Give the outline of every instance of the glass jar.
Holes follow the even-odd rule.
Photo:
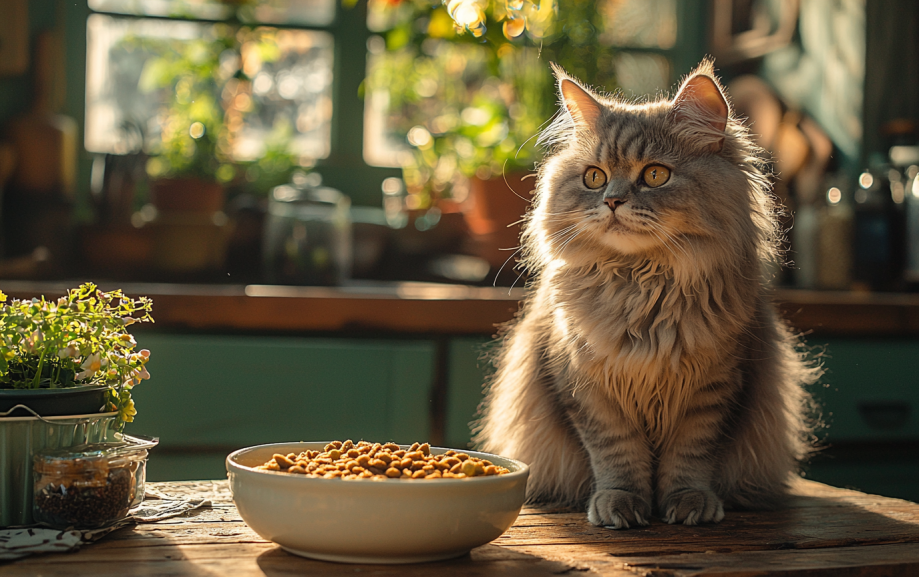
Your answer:
[[[341,285],[351,277],[351,223],[349,198],[337,190],[308,181],[299,184],[281,185],[273,189],[269,201],[263,248],[266,281],[273,283],[303,285]]]
[[[33,517],[36,522],[58,529],[93,529],[107,526],[127,516],[129,509],[143,502],[146,465],[148,451],[157,441],[126,436],[123,442],[89,444],[60,449],[43,451],[35,455],[33,463]]]

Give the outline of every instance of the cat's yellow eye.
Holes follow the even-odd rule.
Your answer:
[[[604,186],[607,182],[607,176],[602,170],[596,167],[590,167],[584,172],[583,181],[586,187],[590,189],[598,189]]]
[[[667,167],[659,165],[652,165],[645,168],[643,172],[643,180],[646,185],[652,188],[658,187],[664,184],[669,180],[671,173]]]

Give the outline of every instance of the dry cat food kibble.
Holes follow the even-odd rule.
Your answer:
[[[506,474],[510,472],[507,468],[495,465],[489,461],[470,456],[465,453],[449,450],[439,456],[431,454],[430,445],[415,443],[405,450],[394,443],[385,444],[347,441],[332,441],[321,451],[303,451],[299,455],[292,453],[287,455],[275,454],[272,459],[254,468],[261,470],[277,471],[304,475],[310,477],[353,479],[411,479],[464,478]]]

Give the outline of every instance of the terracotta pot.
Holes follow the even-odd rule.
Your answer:
[[[109,275],[128,272],[138,272],[149,266],[153,248],[152,238],[149,227],[138,228],[128,225],[90,225],[82,229],[80,236],[83,256],[91,271]]]
[[[214,213],[224,209],[224,189],[220,184],[195,178],[177,178],[173,179],[161,179],[151,182],[151,197],[152,203],[160,212],[195,212]]]
[[[488,261],[493,268],[500,268],[513,254],[518,247],[521,228],[520,221],[530,205],[535,179],[532,177],[522,180],[532,173],[520,171],[499,175],[485,181],[474,176],[470,184],[470,206],[466,213],[466,219],[473,241],[474,249],[477,255]]]
[[[160,213],[155,220],[148,225],[152,239],[152,265],[160,271],[179,272],[190,272],[220,269],[223,265],[228,241],[232,232],[232,226],[221,213],[210,214],[174,211]]]

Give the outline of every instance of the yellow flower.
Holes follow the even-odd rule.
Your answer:
[[[133,336],[129,333],[125,333],[118,336],[118,339],[124,343],[126,343],[132,348],[136,346],[136,342]]]
[[[134,404],[133,400],[128,400],[123,403],[119,409],[119,419],[125,422],[133,422],[134,417],[137,413]]]

